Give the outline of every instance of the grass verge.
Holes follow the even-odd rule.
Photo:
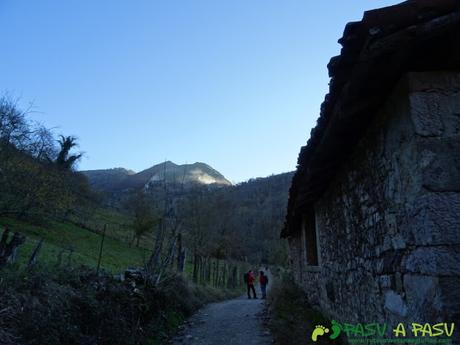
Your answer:
[[[326,337],[318,337],[317,342],[313,342],[311,338],[312,333],[316,325],[323,325],[327,327],[332,323],[318,311],[311,307],[307,300],[305,292],[299,288],[290,276],[285,275],[276,280],[272,288],[268,298],[270,318],[269,327],[273,335],[276,345],[299,345],[316,344],[323,345],[328,344],[341,345],[344,343],[339,339],[331,340]]]

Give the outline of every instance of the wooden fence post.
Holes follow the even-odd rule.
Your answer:
[[[105,236],[106,232],[107,224],[104,224],[103,232],[101,242],[99,254],[97,268],[97,275],[99,275],[100,266],[102,257],[104,241],[105,240]]]
[[[40,252],[43,242],[43,237],[38,243],[33,252],[29,260],[28,267],[29,268],[30,268],[36,264],[39,252]]]

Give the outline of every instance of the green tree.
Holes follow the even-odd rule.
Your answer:
[[[55,161],[56,165],[66,170],[71,170],[77,161],[82,157],[82,153],[74,154],[70,154],[70,152],[73,148],[78,146],[76,137],[70,136],[65,136],[67,137],[61,135],[58,141],[60,146],[60,150]]]

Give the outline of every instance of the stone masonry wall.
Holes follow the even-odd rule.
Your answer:
[[[365,136],[315,207],[320,257],[319,272],[308,268],[303,260],[300,237],[291,239],[291,255],[297,280],[305,290],[311,302],[331,317],[342,322],[387,322],[391,325],[401,322],[456,322],[460,326],[460,73],[443,72],[409,73],[403,78]]]

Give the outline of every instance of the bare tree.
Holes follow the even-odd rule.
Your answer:
[[[152,200],[147,197],[143,191],[139,191],[134,197],[130,199],[128,207],[132,209],[134,214],[134,219],[132,225],[134,232],[132,242],[136,241],[136,246],[139,247],[141,237],[145,235],[149,232],[153,230],[159,223],[159,217],[157,213],[152,204]]]
[[[158,285],[168,268],[173,262],[177,247],[178,238],[181,237],[181,229],[183,220],[178,209],[181,206],[178,202],[178,196],[183,196],[186,172],[184,168],[183,176],[179,186],[176,185],[177,180],[173,177],[173,184],[170,189],[167,182],[166,169],[166,163],[165,161],[163,180],[163,213],[160,220],[160,224],[155,241],[154,249],[146,267],[148,279],[153,285]],[[166,253],[163,253],[166,240],[168,242],[166,246]],[[173,195],[177,192],[178,195]]]

